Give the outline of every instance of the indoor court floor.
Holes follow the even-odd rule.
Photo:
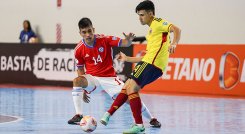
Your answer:
[[[163,95],[141,94],[142,99],[148,107],[154,116],[158,118],[162,124],[162,128],[151,128],[147,120],[144,119],[147,134],[245,134],[245,99],[222,98],[208,97]],[[76,125],[68,125],[67,122],[73,116],[75,111],[73,105],[72,98],[70,90],[45,89],[19,88],[0,88],[0,133],[3,134],[80,134],[85,133]],[[94,116],[97,120],[98,125],[96,130],[92,133],[97,134],[120,134],[124,130],[129,128],[133,121],[130,109],[128,105],[123,105],[114,115],[106,127],[99,123],[99,119],[108,108],[112,102],[112,101],[108,95],[102,92],[103,93],[95,93],[90,95],[92,101],[88,104],[83,104],[84,114]]]

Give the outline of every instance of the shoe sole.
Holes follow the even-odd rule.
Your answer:
[[[102,125],[107,126],[107,123],[105,121],[101,120],[100,119],[101,124],[104,124]]]
[[[80,125],[80,122],[75,122],[73,123],[67,123],[70,125]]]
[[[161,128],[161,126],[158,126],[150,125],[150,127],[155,128]]]

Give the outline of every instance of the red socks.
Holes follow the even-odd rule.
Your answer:
[[[120,93],[114,101],[111,107],[110,108],[107,112],[111,114],[109,115],[113,115],[113,113],[122,105],[127,101],[128,97],[126,93],[126,89],[122,89]]]
[[[142,118],[142,114],[141,110],[142,106],[141,100],[138,92],[134,92],[136,93],[133,93],[129,95],[128,96],[129,101],[132,113],[133,113],[133,117],[134,117],[136,125],[137,124],[143,124]]]
[[[129,101],[132,113],[133,113],[133,117],[134,117],[136,125],[137,124],[143,124],[142,118],[142,114],[141,110],[142,106],[141,100],[138,92],[134,93],[133,93],[129,95],[126,94],[126,90],[124,89],[122,89],[120,93],[114,101],[112,105],[108,111],[107,112],[111,114],[109,115],[113,115],[114,112],[127,101],[128,98],[129,100]]]

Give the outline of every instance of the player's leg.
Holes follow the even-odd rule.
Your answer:
[[[129,103],[135,120],[136,125],[135,125],[130,129],[125,131],[125,133],[135,133],[144,132],[145,128],[144,128],[142,119],[141,110],[141,100],[138,92],[140,88],[134,80],[130,79],[128,79],[124,85],[123,89],[126,89],[126,93],[125,94],[125,90],[122,90],[113,103],[110,109],[102,118],[101,121],[102,124],[106,125],[108,122],[110,115],[112,115],[121,105],[125,103],[127,99],[129,99]],[[136,66],[142,67],[141,66],[142,63],[140,63],[140,64]],[[143,66],[141,70],[140,67],[138,71],[143,70]],[[135,67],[137,68],[139,67]],[[123,98],[120,98],[121,97]],[[109,113],[110,112],[112,113]]]
[[[140,133],[145,131],[145,129],[143,125],[143,121],[141,112],[142,106],[141,97],[140,99],[139,91],[141,88],[141,87],[137,85],[137,84],[133,79],[129,79],[129,84],[131,85],[127,88],[126,89],[127,95],[128,93],[128,98],[131,110],[135,121],[135,125],[134,125],[129,129],[123,132],[123,133],[127,134],[132,133]]]
[[[81,103],[83,92],[83,88],[87,87],[88,83],[86,78],[83,76],[78,76],[80,77],[76,77],[73,81],[73,88],[72,93],[73,101],[75,109],[76,114],[75,115],[73,118],[68,121],[68,124],[75,124],[79,123],[83,116],[82,113],[82,101]]]
[[[111,80],[107,82],[102,82],[102,84],[101,84],[103,88],[112,98],[113,99],[115,98],[115,99],[109,110],[104,114],[100,121],[103,125],[107,125],[109,121],[109,119],[117,109],[121,106],[126,102],[128,98],[126,93],[125,86],[127,86],[127,82],[124,84],[120,79],[116,78],[111,78]],[[117,96],[116,99],[115,96],[116,96]]]
[[[112,95],[114,94],[111,93],[112,92],[108,90],[107,92],[109,95],[110,93],[112,97],[114,98],[116,94],[119,91],[119,93],[116,98],[115,98],[113,103],[110,108],[107,112],[111,114],[109,115],[113,115],[115,111],[127,101],[128,97],[126,93],[126,87],[128,86],[128,82],[126,80],[126,82],[123,86],[123,87],[113,87],[116,89],[116,93],[115,92],[113,97]],[[122,89],[120,90],[119,88],[120,88]],[[118,88],[119,90],[117,90]]]
[[[142,77],[141,75],[144,71],[145,67],[146,69],[147,64],[143,62],[139,62],[136,66],[133,72],[132,73],[131,77],[132,78],[128,79],[129,86],[126,89],[126,93],[128,94],[128,98],[131,110],[135,121],[135,125],[134,125],[129,129],[123,132],[124,133],[137,133],[144,132],[145,129],[144,129],[142,117],[141,112],[142,105],[140,96],[139,95],[139,91],[141,88],[141,83],[138,82],[141,82]],[[137,82],[135,81],[136,79],[137,81]],[[141,77],[139,77],[140,75]]]
[[[141,103],[141,99],[139,95],[139,90],[145,86],[146,85],[154,81],[162,75],[162,71],[154,66],[145,62],[142,61],[138,63],[133,72],[130,79],[129,84],[130,85],[127,89],[126,87],[126,91],[128,95],[128,99],[130,104],[131,112],[132,110],[133,115],[136,125],[133,126],[129,129],[123,132],[126,134],[131,133],[139,133],[145,130],[144,129],[141,113],[141,109],[142,105]]]
[[[146,106],[144,102],[142,100],[142,107],[141,112],[142,110],[142,114],[146,119],[150,120],[154,118],[147,107]]]
[[[109,121],[109,119],[117,109],[119,109],[122,104],[122,103],[120,102],[126,102],[124,101],[128,99],[126,92],[125,88],[124,90],[123,87],[124,83],[119,79],[115,77],[113,79],[113,77],[111,78],[100,78],[105,80],[108,79],[107,81],[103,82],[103,80],[101,80],[101,83],[102,87],[109,96],[111,96],[112,99],[115,100],[115,99],[118,95],[120,97],[116,98],[122,101],[115,101],[113,103],[110,108],[104,115],[101,121],[102,124],[107,125]],[[159,127],[161,126],[160,122],[158,122],[156,118],[153,117],[149,110],[146,106],[142,100],[142,107],[141,112],[142,110],[142,115],[147,119],[149,120],[151,126],[154,127]],[[127,100],[126,103],[127,104],[129,105],[129,103]]]
[[[141,112],[142,110],[142,115],[147,119],[149,120],[149,123],[151,127],[160,128],[161,127],[161,123],[157,120],[158,119],[153,116],[152,115],[148,108],[147,107],[142,100],[142,107]]]
[[[73,88],[72,93],[73,101],[76,113],[74,117],[68,121],[68,124],[78,124],[82,118],[83,117],[82,108],[82,103],[83,91],[85,90],[89,92],[93,90],[96,86],[96,79],[92,78],[94,77],[90,75],[83,75],[78,77],[73,80]]]

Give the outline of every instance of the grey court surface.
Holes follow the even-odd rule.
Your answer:
[[[147,134],[245,134],[245,99],[215,98],[202,97],[174,96],[141,94],[142,99],[153,114],[162,124],[161,128],[150,128],[148,121],[144,119]],[[67,120],[71,118],[75,113],[72,101],[71,91],[65,90],[28,89],[16,88],[0,88],[0,116],[0,133],[3,134],[80,134],[84,133],[77,125],[68,125]],[[91,103],[83,105],[84,114],[94,116],[98,122],[98,128],[92,133],[97,134],[120,134],[125,129],[129,128],[133,121],[129,106],[123,105],[114,115],[106,127],[99,123],[99,119],[110,105],[112,101],[108,95],[102,92],[103,93],[96,93],[91,95]]]

